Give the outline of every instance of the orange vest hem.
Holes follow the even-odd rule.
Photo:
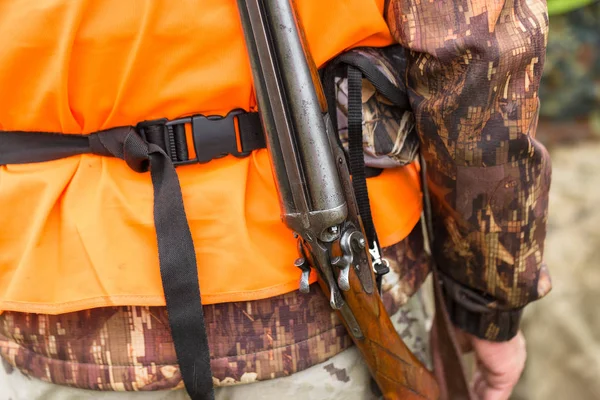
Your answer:
[[[78,311],[93,308],[119,306],[165,306],[164,296],[148,295],[115,295],[89,298],[76,301],[51,304],[9,301],[0,301],[0,315],[5,311],[10,311],[53,315]],[[242,301],[257,300],[277,296],[297,290],[299,286],[299,279],[262,289],[250,291],[228,292],[216,294],[207,294],[202,296],[203,305]],[[404,239],[418,222],[421,214],[421,209],[417,208],[411,217],[407,219],[405,224],[387,236],[380,238],[381,247],[389,247]],[[314,270],[309,281],[312,285],[318,279]]]
[[[55,315],[59,314],[79,311],[92,308],[120,306],[165,306],[165,301],[164,296],[148,295],[115,295],[113,296],[102,296],[70,302],[49,304],[25,302],[7,301],[0,301],[0,314],[4,311],[11,311],[29,313],[46,314]],[[299,274],[298,279],[282,284],[250,292],[246,291],[202,295],[202,303],[206,305],[229,302],[248,301],[249,295],[253,301],[276,296],[291,292],[299,289]],[[314,271],[309,281],[311,284],[317,281],[317,277]]]
[[[0,315],[4,311],[10,311],[30,313],[55,315],[59,314],[79,311],[92,308],[120,306],[165,306],[164,296],[148,295],[114,295],[95,297],[76,301],[51,304],[9,301],[0,301]],[[298,289],[299,285],[299,276],[298,279],[278,285],[251,291],[228,292],[202,295],[202,301],[204,305],[231,302],[259,300],[288,293]],[[421,209],[417,208],[411,217],[407,219],[405,224],[387,236],[380,238],[381,247],[389,247],[405,239],[420,219]],[[311,284],[317,281],[317,273],[313,271],[309,280]]]

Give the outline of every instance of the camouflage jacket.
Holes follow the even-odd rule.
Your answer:
[[[492,340],[506,340],[516,334],[522,307],[548,293],[551,286],[543,255],[547,219],[551,166],[548,152],[535,138],[539,109],[538,91],[544,63],[548,29],[547,7],[544,0],[460,0],[450,1],[392,0],[387,3],[386,17],[394,38],[408,49],[406,82],[428,171],[428,185],[432,192],[434,236],[433,256],[443,276],[450,314],[458,326],[476,335]]]

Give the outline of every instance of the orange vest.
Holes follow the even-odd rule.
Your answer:
[[[165,117],[171,119],[193,114],[224,115],[236,108],[255,110],[251,75],[235,0],[141,0],[133,2],[118,0],[13,0],[0,2],[0,91],[0,130],[51,131],[70,133],[85,133]],[[121,305],[164,305],[152,211],[153,195],[150,174],[136,174],[122,160],[92,155],[82,155],[45,163],[0,166],[0,310],[54,314],[97,307]],[[230,157],[178,169],[188,221],[196,248],[202,299],[205,304],[266,298],[297,289],[301,271],[292,265],[297,256],[294,236],[280,221],[280,211],[266,149],[242,159]],[[297,0],[297,5],[314,58],[319,66],[346,49],[358,46],[384,46],[393,43],[382,15],[384,0]],[[421,194],[415,165],[390,170],[368,180],[374,220],[382,246],[392,245],[404,238],[417,223],[421,210]]]

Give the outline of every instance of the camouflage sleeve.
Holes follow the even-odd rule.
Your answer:
[[[441,272],[449,311],[455,325],[487,340],[507,340],[517,333],[522,307],[546,294],[550,289],[550,280],[543,258],[551,169],[548,152],[535,138],[539,107],[538,90],[544,62],[548,27],[546,0],[390,0],[386,10],[388,23],[395,38],[408,49],[407,85],[428,170],[428,178],[434,213],[434,258]]]

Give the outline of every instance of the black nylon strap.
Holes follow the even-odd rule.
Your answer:
[[[172,135],[174,142],[173,144],[175,148],[175,158],[179,160],[186,160],[189,156],[189,152],[187,146],[187,140],[186,136],[185,127],[181,125],[173,126],[173,133]]]
[[[348,143],[350,168],[352,176],[352,182],[359,211],[363,224],[371,252],[375,252],[381,255],[381,251],[371,212],[368,190],[366,180],[363,148],[362,125],[362,82],[363,74],[356,68],[352,66],[348,66],[347,78],[348,82]],[[382,276],[389,271],[389,268],[379,260],[374,260],[374,267],[376,271],[376,277],[379,290],[381,290],[381,284]]]
[[[210,360],[210,355],[199,286],[195,251],[184,208],[179,180],[170,159],[158,146],[149,145],[150,168],[154,191],[154,218],[157,233],[161,275],[167,310],[178,361],[186,389],[193,400],[203,400],[214,399],[212,375]]]
[[[184,207],[180,184],[175,168],[169,155],[157,145],[145,142],[132,128],[127,133],[103,132],[98,133],[98,142],[90,141],[93,145],[92,151],[97,154],[103,152],[98,143],[110,154],[124,159],[131,168],[138,172],[145,172],[148,161],[154,190],[154,220],[158,245],[161,276],[170,326],[179,365],[186,389],[193,400],[206,400],[214,398],[210,355],[199,286],[195,250]],[[123,149],[122,158],[119,151]]]
[[[0,132],[0,164],[18,164],[47,161],[85,153],[122,158],[135,172],[150,172],[154,190],[154,217],[160,264],[160,269],[167,310],[178,361],[186,389],[193,400],[213,400],[214,396],[208,341],[205,325],[198,279],[194,246],[185,212],[179,180],[171,159],[159,145],[147,143],[132,127],[122,127],[83,136],[29,132]]]
[[[365,231],[369,241],[376,236],[369,205],[369,199],[364,170],[364,160],[362,130],[362,73],[356,68],[349,66],[348,69],[348,142],[350,165],[354,190],[360,213],[364,224]]]
[[[405,109],[409,109],[410,105],[408,97],[406,93],[393,85],[389,79],[374,65],[372,61],[365,57],[353,52],[348,52],[337,57],[336,62],[339,63],[344,63],[359,70],[376,89],[380,93],[395,105]]]
[[[29,132],[11,131],[9,132],[0,132],[0,165],[33,163],[49,161],[71,156],[84,154],[90,152],[88,136],[78,135],[67,135],[42,132]]]

